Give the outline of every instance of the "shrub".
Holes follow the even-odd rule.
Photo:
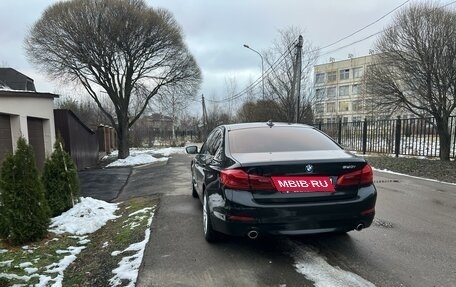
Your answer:
[[[4,238],[7,236],[8,232],[8,226],[6,218],[5,209],[5,208],[2,202],[2,191],[0,188],[0,238]],[[2,286],[0,283],[0,287]]]
[[[50,157],[46,160],[42,177],[42,181],[44,185],[46,198],[51,211],[51,216],[56,216],[69,209],[79,200],[80,193],[79,192],[79,181],[76,167],[72,159],[68,153],[64,151],[61,138],[58,138],[55,143],[54,147],[54,151]]]
[[[49,223],[49,209],[44,196],[44,190],[37,171],[33,150],[31,146],[27,144],[25,138],[18,138],[16,153],[7,157],[2,166],[0,177],[0,189],[2,189],[0,202],[2,202],[2,217],[3,224],[2,237],[11,243],[17,245],[31,241],[40,240],[47,234],[47,230]]]

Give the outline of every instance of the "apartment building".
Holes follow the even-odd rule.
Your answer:
[[[314,83],[314,89],[316,100],[314,107],[314,112],[315,122],[328,123],[337,122],[339,118],[344,122],[360,121],[374,116],[374,110],[371,97],[364,92],[364,80],[363,76],[366,70],[373,61],[374,54],[355,58],[351,57],[345,60],[337,61],[331,59],[329,63],[322,64],[314,66],[314,72],[315,76]]]

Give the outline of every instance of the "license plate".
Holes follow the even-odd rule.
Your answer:
[[[283,177],[272,177],[273,182],[277,190],[282,192],[293,193],[320,192],[335,192],[335,190],[330,177],[326,176],[285,176]]]

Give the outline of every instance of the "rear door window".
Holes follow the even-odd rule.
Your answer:
[[[342,149],[330,138],[317,130],[311,128],[295,127],[291,126],[279,127],[268,128],[268,127],[249,128],[229,131],[229,145],[231,153],[253,153],[276,152],[304,151],[321,150],[338,150]]]

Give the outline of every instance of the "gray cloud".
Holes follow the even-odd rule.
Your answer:
[[[404,1],[393,0],[347,0],[343,1],[327,0],[314,1],[292,0],[146,0],[149,5],[164,8],[171,11],[182,27],[187,44],[203,71],[204,78],[201,93],[222,95],[226,93],[225,77],[237,78],[239,90],[243,89],[250,79],[256,79],[261,73],[260,58],[255,54],[241,46],[245,43],[261,52],[267,50],[278,35],[277,30],[295,26],[305,31],[304,37],[308,38],[315,46],[323,46],[345,36],[378,18]],[[40,18],[45,8],[57,1],[49,0],[9,0],[0,2],[0,40],[0,63],[5,63],[14,68],[37,76],[36,86],[43,90],[52,91],[56,90],[57,85],[49,81],[35,68],[27,62],[23,49],[23,41],[30,26]],[[332,57],[343,59],[350,53],[360,56],[368,53],[374,39],[364,42],[322,57],[319,61],[323,62]],[[374,26],[334,47],[336,48],[383,29],[392,18],[388,17]],[[37,83],[38,79],[47,83]]]

